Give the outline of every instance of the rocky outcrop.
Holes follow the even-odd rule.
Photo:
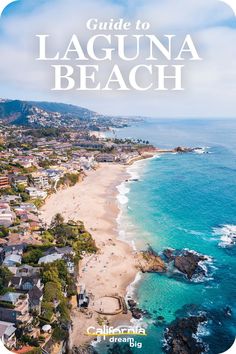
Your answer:
[[[75,347],[75,345],[72,349],[72,354],[98,354],[98,353],[92,345],[81,345],[83,346]]]
[[[204,323],[207,319],[205,315],[201,315],[199,316],[191,316],[187,318],[183,318],[175,320],[167,329],[164,334],[165,340],[164,351],[169,354],[199,354],[205,352],[204,344],[199,341],[196,336],[199,324]]]
[[[208,260],[206,256],[198,254],[192,251],[184,250],[182,251],[167,249],[163,251],[163,255],[166,257],[168,262],[173,261],[174,261],[174,267],[187,276],[188,279],[192,279],[193,276],[197,274],[201,274],[206,275],[205,270],[201,267],[200,262]]]
[[[168,271],[169,275],[170,274],[176,275],[176,270],[177,270],[187,277],[190,281],[194,276],[194,281],[199,276],[200,280],[207,275],[206,272],[206,267],[200,263],[210,259],[210,258],[192,251],[186,250],[182,250],[166,249],[162,252],[161,256],[151,249],[137,253],[136,257],[137,263],[137,267],[144,273],[164,273]]]
[[[139,253],[137,256],[138,267],[143,273],[150,272],[148,273],[156,272],[160,272],[162,273],[166,271],[166,267],[165,263],[161,258],[161,257],[156,254],[153,250],[147,250],[149,251],[144,251]]]
[[[196,149],[195,148],[183,147],[179,146],[175,148],[174,151],[174,152],[181,153],[185,153],[192,152]]]
[[[163,255],[168,259],[166,260],[170,261],[174,260],[175,256],[174,255],[174,250],[172,249],[166,249],[163,251]]]
[[[192,147],[194,148],[187,147],[183,147],[179,146],[175,148],[174,147],[173,152],[182,153],[190,153],[194,152],[200,154],[208,153],[205,148],[199,147]]]
[[[132,317],[136,319],[140,319],[143,315],[144,313],[141,309],[137,307],[137,303],[133,300],[128,300],[129,311],[130,310],[132,314]]]

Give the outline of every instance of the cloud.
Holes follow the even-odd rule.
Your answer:
[[[236,55],[236,39],[235,18],[230,8],[222,2],[217,0],[131,0],[125,1],[89,0],[85,2],[80,0],[61,0],[39,1],[36,7],[32,5],[32,1],[22,0],[12,6],[0,22],[0,51],[1,55],[0,66],[0,96],[25,99],[53,100],[81,105],[103,113],[111,114],[182,117],[234,117],[234,105],[236,74],[234,59]],[[76,91],[62,92],[51,91],[53,75],[48,63],[40,62],[35,60],[38,53],[36,34],[47,33],[51,35],[50,50],[53,56],[57,50],[64,51],[73,32],[78,34],[83,45],[92,34],[85,28],[86,21],[91,17],[106,21],[111,18],[118,19],[123,17],[133,22],[139,19],[151,22],[150,34],[160,35],[175,33],[179,39],[186,33],[190,33],[196,42],[203,60],[199,62],[188,62],[184,71],[184,82],[187,90],[180,92],[139,92],[135,91],[127,92],[93,92],[80,92]],[[108,75],[110,65],[102,65],[100,76]],[[125,65],[116,58],[116,62],[122,65],[123,71],[128,71],[130,64]],[[131,40],[128,47],[131,52],[135,49]]]

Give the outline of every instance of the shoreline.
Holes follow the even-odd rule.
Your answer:
[[[119,165],[106,163],[101,165],[96,171],[89,171],[86,178],[81,182],[72,187],[59,191],[48,199],[45,204],[41,209],[41,216],[44,221],[49,223],[54,215],[59,212],[67,220],[71,219],[83,221],[87,230],[91,233],[99,249],[97,254],[84,257],[79,266],[79,272],[77,280],[78,285],[85,285],[87,291],[90,296],[90,303],[88,311],[83,313],[77,308],[75,299],[73,299],[72,306],[72,316],[73,328],[70,334],[70,347],[89,344],[93,338],[88,338],[85,332],[90,325],[100,329],[101,325],[98,322],[99,315],[97,311],[98,302],[105,296],[109,296],[118,295],[125,299],[128,287],[132,284],[136,277],[138,272],[134,255],[134,251],[128,242],[126,242],[119,237],[118,223],[117,219],[121,210],[118,199],[119,191],[117,187],[127,180],[129,176],[127,169],[130,165]],[[114,326],[120,324],[130,324],[131,314],[119,314],[117,315],[106,315],[106,320],[109,324]]]

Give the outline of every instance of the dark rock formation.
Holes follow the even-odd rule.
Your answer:
[[[195,148],[191,148],[178,146],[178,147],[175,148],[174,151],[180,153],[184,153],[193,152]]]
[[[184,250],[175,250],[167,249],[163,251],[163,255],[167,258],[167,262],[175,261],[174,262],[174,267],[187,276],[188,279],[191,279],[195,274],[199,274],[200,273],[204,275],[205,275],[204,269],[198,264],[202,261],[206,261],[208,259],[205,255],[200,255],[192,251]]]
[[[199,324],[204,322],[207,320],[206,316],[202,315],[200,316],[191,316],[187,318],[183,318],[175,320],[167,329],[164,335],[166,343],[164,347],[164,351],[169,354],[197,354],[204,353],[205,349],[203,343],[199,342],[195,336],[194,336],[197,332]]]
[[[188,279],[191,279],[193,275],[200,271],[202,273],[205,275],[205,273],[203,269],[199,267],[199,262],[207,260],[208,259],[204,256],[200,255],[187,251],[185,251],[182,255],[178,256],[175,257],[174,261],[174,265],[178,270],[187,275]]]
[[[175,256],[174,255],[174,250],[172,249],[166,249],[163,251],[163,255],[167,258],[168,261],[174,260]]]
[[[157,319],[159,321],[163,321],[164,319],[164,317],[162,316],[158,316]]]
[[[92,345],[82,345],[84,346],[75,347],[75,345],[72,349],[72,354],[98,354],[98,353]]]
[[[131,300],[128,300],[128,302],[129,310],[131,311],[133,318],[138,319],[139,319],[143,316],[144,312],[140,309],[137,307],[137,303],[133,300],[129,299]]]
[[[130,299],[128,301],[128,306],[131,308],[136,307],[137,304],[134,300]]]
[[[186,276],[190,280],[196,275],[201,275],[206,276],[205,271],[200,262],[208,260],[209,258],[203,255],[198,254],[193,251],[183,250],[165,249],[162,254],[162,256],[160,256],[151,249],[140,252],[136,256],[138,267],[143,273],[162,273],[169,272],[173,272],[173,267]]]

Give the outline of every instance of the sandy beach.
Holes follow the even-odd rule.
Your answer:
[[[102,299],[105,296],[112,296],[114,295],[125,296],[127,286],[134,280],[137,270],[132,248],[127,244],[117,239],[118,234],[116,217],[117,218],[119,211],[118,202],[116,197],[118,192],[116,186],[120,184],[123,180],[127,178],[126,165],[102,164],[96,171],[89,171],[86,178],[81,182],[72,187],[62,190],[51,196],[41,210],[41,218],[49,224],[56,213],[60,213],[64,216],[65,220],[71,219],[83,221],[87,230],[92,234],[100,251],[95,255],[87,256],[80,262],[78,279],[77,280],[78,286],[83,284],[90,295],[90,299],[89,310],[85,313],[81,312],[74,303],[72,314],[73,326],[71,334],[71,346],[77,346],[86,343],[92,339],[85,334],[87,327],[92,326],[99,328],[98,320],[99,316],[98,311],[106,306]],[[127,324],[130,318],[129,315],[119,314],[120,315],[106,316],[110,324],[121,323]],[[110,307],[116,307],[116,304],[111,303]]]

